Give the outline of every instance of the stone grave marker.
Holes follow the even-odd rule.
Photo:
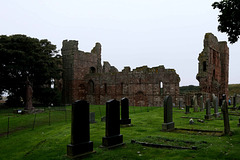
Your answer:
[[[129,117],[129,100],[126,98],[122,98],[121,103],[121,117],[120,124],[126,125],[130,125],[131,123],[131,119]]]
[[[198,108],[197,99],[196,95],[194,95],[193,100],[193,104],[194,112],[198,112]]]
[[[218,111],[218,97],[214,95],[213,96],[213,102],[214,112],[213,116],[216,118],[217,118],[221,115],[220,114]]]
[[[102,116],[104,117],[101,117],[101,122],[105,122],[106,120],[106,116]]]
[[[172,107],[173,109],[172,102],[172,97],[170,96],[166,96],[164,100],[164,123],[162,125],[162,131],[171,131],[175,129],[174,126],[174,124],[172,116]]]
[[[204,111],[204,107],[203,96],[201,94],[200,99],[200,111]]]
[[[109,148],[125,144],[123,142],[123,135],[120,134],[120,102],[116,100],[110,100],[106,102],[106,124],[105,133],[105,137],[102,138],[102,146],[100,147],[105,147]]]
[[[186,109],[185,107],[186,111],[185,114],[189,114],[190,112],[190,106],[188,105],[186,105]]]
[[[236,94],[234,94],[233,99],[233,109],[237,108],[236,107]]]
[[[177,108],[181,109],[182,107],[182,102],[183,101],[179,100],[179,107]]]
[[[72,113],[71,132],[71,144],[68,144],[67,147],[67,155],[71,158],[81,157],[82,156],[87,154],[94,153],[93,148],[93,143],[94,142],[90,141],[90,133],[89,114],[89,104],[87,101],[81,100],[73,103],[72,108]]]
[[[205,109],[206,107],[206,112],[205,119],[208,120],[211,118],[211,112],[210,99],[207,99]]]
[[[89,122],[92,123],[96,123],[95,118],[95,112],[90,112],[89,115]]]
[[[224,134],[230,134],[230,126],[229,121],[228,110],[228,106],[226,101],[224,100],[222,104],[222,108],[221,109],[223,114],[224,124]]]

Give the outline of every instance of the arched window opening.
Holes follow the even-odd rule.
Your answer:
[[[96,73],[96,71],[95,67],[90,67],[90,73]]]
[[[159,82],[160,94],[161,95],[163,95],[163,83],[161,82]]]

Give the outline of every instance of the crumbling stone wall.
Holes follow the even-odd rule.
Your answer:
[[[223,94],[225,94],[227,98],[228,96],[228,84],[229,62],[229,49],[227,45],[227,42],[218,42],[218,39],[211,33],[206,33],[205,35],[204,44],[204,48],[202,52],[200,53],[198,58],[199,62],[198,73],[196,77],[199,82],[201,92],[210,93],[209,96],[213,93],[221,99]]]
[[[63,63],[63,99],[65,104],[70,104],[76,100],[80,99],[84,99],[88,101],[92,104],[105,104],[108,99],[115,99],[119,100],[124,97],[128,98],[130,102],[130,105],[139,106],[159,106],[163,105],[164,97],[167,95],[171,95],[175,104],[179,94],[179,84],[180,80],[179,76],[174,69],[166,69],[162,66],[150,68],[146,66],[139,67],[131,71],[131,67],[126,67],[120,72],[113,66],[111,66],[109,62],[105,62],[101,66],[101,47],[100,43],[96,43],[96,45],[90,53],[81,51],[78,50],[78,41],[70,41],[64,40],[62,49]]]

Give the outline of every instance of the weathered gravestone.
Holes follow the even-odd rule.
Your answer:
[[[79,157],[80,157],[87,154],[94,153],[93,148],[93,143],[94,142],[90,141],[90,133],[89,114],[89,104],[87,101],[81,100],[82,101],[77,101],[73,103],[72,108],[72,113],[71,132],[71,144],[68,144],[67,147],[67,155],[72,158]]]
[[[218,111],[218,97],[213,94],[213,102],[214,112],[213,116],[216,118],[217,118],[221,115],[220,114]]]
[[[102,138],[102,147],[108,147],[108,148],[117,146],[123,144],[123,135],[120,134],[120,102],[116,100],[110,100],[106,102],[106,124],[105,133],[105,137]]]
[[[186,109],[185,107],[186,110],[185,114],[189,114],[190,113],[189,109],[190,111],[190,106],[188,105],[186,105]]]
[[[90,112],[89,115],[89,122],[92,123],[96,123],[95,118],[95,112]]]
[[[131,123],[131,119],[129,117],[129,100],[126,98],[122,98],[121,103],[121,117],[120,124],[126,125],[130,125]]]
[[[205,119],[208,120],[211,118],[211,110],[210,101],[211,100],[207,99],[205,109],[206,107],[206,112]]]
[[[198,108],[197,99],[196,95],[194,95],[193,100],[193,104],[194,112],[198,112]]]
[[[182,103],[183,103],[180,99],[179,102],[179,109],[181,109],[183,105]]]
[[[172,102],[172,97],[170,96],[166,96],[164,100],[164,123],[162,125],[162,131],[171,131],[175,129],[174,126],[174,124],[172,116],[172,107],[173,109]]]
[[[221,110],[222,110],[224,122],[224,134],[230,134],[230,126],[229,121],[228,110],[228,106],[226,101],[224,99],[222,106]]]
[[[102,116],[104,117],[101,117],[101,122],[105,122],[106,120],[106,116]]]
[[[200,111],[204,111],[204,107],[203,96],[201,94],[200,99]]]

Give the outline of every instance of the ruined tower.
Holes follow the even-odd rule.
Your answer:
[[[63,62],[63,103],[66,104],[71,104],[75,100],[82,99],[86,99],[87,84],[84,80],[86,74],[102,73],[101,58],[101,44],[97,43],[90,53],[88,52],[79,51],[78,48],[78,41],[72,40],[64,40],[62,44],[63,44],[61,52],[62,52]],[[89,85],[93,86],[93,83]]]
[[[210,95],[213,93],[219,97],[221,100],[221,98],[224,93],[227,97],[228,95],[228,85],[229,63],[229,49],[227,45],[227,42],[218,42],[218,39],[211,33],[206,33],[205,36],[204,43],[204,47],[203,51],[199,54],[198,61],[199,61],[198,68],[198,73],[196,77],[199,82],[201,92],[210,93]]]

